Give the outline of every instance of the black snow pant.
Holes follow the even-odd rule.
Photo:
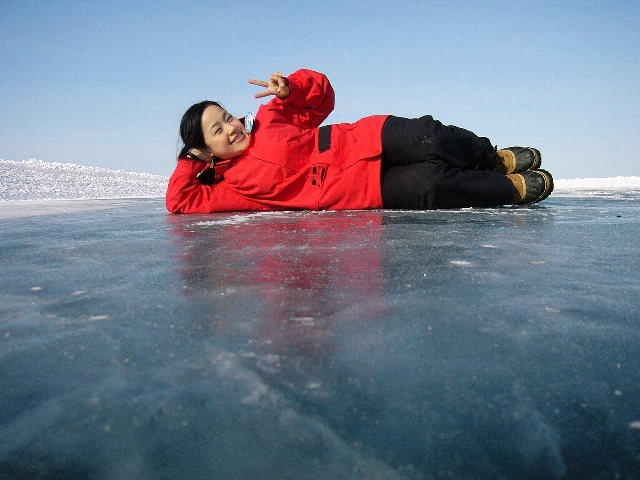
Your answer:
[[[415,209],[436,209],[474,207],[492,207],[512,203],[516,194],[515,186],[504,174],[494,171],[497,154],[489,139],[477,136],[470,131],[453,126],[446,126],[429,116],[413,119],[390,116],[382,128],[382,195],[384,208]]]

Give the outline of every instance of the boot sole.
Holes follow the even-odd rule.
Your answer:
[[[545,188],[543,192],[538,199],[531,203],[536,203],[541,201],[547,198],[552,192],[554,188],[553,178],[549,172],[545,170],[541,169],[537,169],[535,170],[531,170],[541,174],[545,182]]]

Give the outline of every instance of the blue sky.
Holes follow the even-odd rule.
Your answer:
[[[325,72],[336,90],[336,108],[327,122],[354,121],[363,116],[386,113],[409,117],[430,114],[445,123],[461,126],[489,138],[499,147],[530,144],[542,150],[544,166],[558,178],[640,175],[640,1],[384,1],[260,0],[246,1],[142,1],[0,0],[0,159],[12,160],[36,159],[167,175],[174,169],[180,117],[191,104],[205,99],[218,100],[237,116],[257,109],[259,102],[252,97],[257,88],[246,83],[247,78],[267,78],[274,70],[288,73],[303,67]]]

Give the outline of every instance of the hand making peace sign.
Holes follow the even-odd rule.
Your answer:
[[[285,99],[289,94],[289,88],[286,81],[286,77],[280,72],[272,74],[268,82],[259,80],[249,79],[248,83],[264,87],[267,89],[253,96],[255,98],[262,98],[268,96],[274,95],[281,99]]]

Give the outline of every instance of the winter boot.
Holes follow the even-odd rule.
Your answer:
[[[517,173],[508,174],[507,176],[513,183],[517,191],[516,195],[513,201],[514,205],[523,205],[532,204],[543,200],[549,196],[553,190],[553,180],[551,174],[545,170],[537,169],[536,170],[524,171]]]
[[[510,148],[497,150],[498,158],[496,165],[496,170],[506,175],[518,172],[537,169],[541,166],[541,157],[540,153],[537,149],[530,147],[508,147]]]

